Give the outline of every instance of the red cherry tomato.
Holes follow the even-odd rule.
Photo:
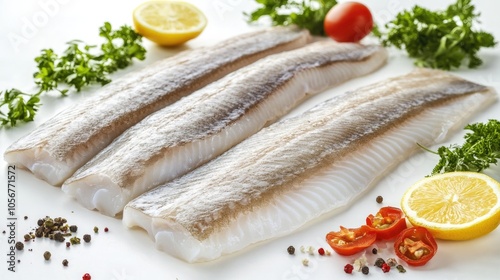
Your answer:
[[[325,33],[330,37],[339,42],[358,42],[372,31],[373,25],[373,19],[370,10],[363,4],[356,2],[343,2],[332,7],[325,17],[324,24]]]
[[[377,240],[382,240],[393,239],[402,231],[407,228],[406,221],[404,217],[404,214],[401,209],[395,207],[391,207],[382,207],[377,214],[374,215],[370,214],[366,219],[366,225],[373,229],[377,235]]]
[[[412,227],[406,229],[399,234],[394,244],[394,249],[397,256],[409,265],[416,266],[421,266],[426,264],[435,254],[437,250],[437,244],[434,238],[426,228],[420,227]]]
[[[352,255],[365,249],[373,244],[376,240],[376,233],[372,229],[364,225],[359,228],[350,229],[340,226],[340,231],[336,232],[329,232],[326,236],[326,240],[335,252],[341,255]]]

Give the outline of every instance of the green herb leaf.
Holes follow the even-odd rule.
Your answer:
[[[19,122],[28,122],[33,121],[34,117],[39,106],[41,105],[40,102],[39,94],[31,95],[24,93],[17,89],[14,88],[9,90],[4,91],[0,91],[0,124],[3,126],[15,126]],[[8,113],[4,113],[2,109],[6,108]]]
[[[333,0],[305,0],[301,1],[287,0],[256,0],[257,3],[261,4],[261,7],[249,14],[246,14],[249,22],[256,22],[262,17],[271,19],[273,26],[282,25],[280,26],[296,25],[302,28],[308,29],[312,34],[319,35],[325,35],[323,23],[326,15],[333,6],[337,4],[337,1]]]
[[[39,87],[39,92],[32,95],[13,89],[1,92],[0,109],[0,126],[15,126],[19,121],[28,122],[33,120],[40,103],[40,94],[55,90],[64,96],[72,89],[79,91],[87,85],[96,84],[104,85],[110,82],[109,74],[132,64],[133,59],[144,60],[146,51],[142,45],[142,37],[134,31],[131,27],[123,26],[114,31],[110,23],[106,22],[99,30],[99,35],[105,39],[104,43],[99,46],[85,44],[79,40],[74,40],[67,43],[68,47],[62,54],[58,55],[51,49],[42,49],[41,53],[35,60],[38,70],[33,75],[35,82]]]
[[[485,123],[468,124],[465,129],[470,131],[464,137],[465,141],[463,145],[458,145],[442,146],[435,152],[425,148],[424,149],[440,156],[440,160],[434,168],[431,175],[442,173],[457,171],[472,171],[479,172],[490,167],[491,164],[497,164],[498,159],[500,159],[500,121],[492,119]]]
[[[471,0],[457,0],[457,2],[451,5],[445,11],[431,11],[416,5],[412,10],[399,13],[395,19],[386,24],[384,31],[379,27],[374,30],[373,34],[382,40],[383,45],[405,50],[411,58],[414,58],[417,66],[436,68],[447,70],[458,68],[465,63],[470,68],[476,68],[482,64],[482,60],[478,57],[477,52],[483,47],[493,47],[497,45],[492,34],[482,31],[473,30],[473,24],[478,21],[479,13],[475,13],[475,7],[471,4]]]

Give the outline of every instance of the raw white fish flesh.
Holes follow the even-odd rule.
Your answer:
[[[278,27],[241,35],[208,47],[189,50],[158,62],[141,70],[127,75],[104,87],[92,97],[62,111],[10,146],[4,154],[5,161],[30,170],[36,176],[53,185],[59,185],[124,131],[150,114],[175,102],[181,98],[237,69],[247,65],[265,56],[303,46],[311,40],[308,31],[292,28],[284,28]]]
[[[188,262],[208,261],[242,249],[253,243],[288,234],[321,215],[334,213],[349,205],[394,167],[419,149],[417,143],[427,146],[443,141],[451,131],[463,127],[471,115],[497,100],[493,89],[464,80],[441,71],[420,69],[409,74],[386,80],[333,98],[297,116],[282,120],[264,129],[245,140],[217,158],[185,175],[150,191],[131,201],[124,209],[123,221],[127,226],[144,228],[155,241],[157,248]]]
[[[107,215],[113,216],[121,212],[127,202],[150,189],[175,178],[214,158],[241,141],[282,116],[308,96],[345,81],[371,72],[382,66],[386,59],[386,50],[380,46],[347,43],[342,44],[329,40],[323,40],[298,49],[269,56],[241,69],[163,109],[149,116],[125,132],[64,182],[62,190],[72,196],[89,209],[96,209]]]

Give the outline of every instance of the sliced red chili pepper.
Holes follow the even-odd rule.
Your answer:
[[[326,236],[326,240],[335,252],[341,255],[352,255],[365,249],[373,244],[376,240],[376,233],[372,229],[364,225],[359,228],[350,229],[340,226],[340,231],[336,232],[329,232]]]
[[[377,240],[382,240],[393,239],[403,230],[407,228],[406,221],[404,215],[401,209],[395,207],[391,207],[382,207],[377,214],[374,215],[370,214],[366,219],[366,224],[376,232],[377,236]]]
[[[426,264],[435,254],[437,250],[437,244],[434,238],[426,228],[420,227],[412,227],[406,229],[399,234],[394,244],[394,249],[397,256],[408,264],[414,266],[421,266]]]

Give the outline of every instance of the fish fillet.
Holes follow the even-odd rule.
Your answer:
[[[322,103],[298,116],[285,119],[263,129],[212,161],[185,175],[150,191],[131,201],[124,209],[123,222],[130,227],[143,227],[155,241],[157,248],[188,262],[208,261],[244,248],[253,243],[290,233],[312,220],[326,213],[332,214],[349,205],[399,163],[407,158],[418,149],[417,142],[427,146],[442,141],[453,130],[463,126],[469,117],[496,100],[496,95],[493,89],[464,80],[441,71],[420,69],[409,74],[394,78],[341,95]]]
[[[340,44],[327,39],[295,50],[269,56],[235,72],[168,107],[156,112],[125,132],[64,182],[62,190],[74,197],[87,208],[96,209],[107,215],[113,216],[121,212],[127,202],[146,191],[181,175],[212,159],[283,115],[309,95],[321,91],[352,78],[372,72],[382,66],[386,59],[386,52],[381,46],[365,46],[358,44]]]
[[[249,64],[265,56],[303,46],[310,40],[309,32],[292,28],[272,28],[235,37],[209,47],[190,50],[166,59],[119,79],[103,88],[95,96],[64,110],[13,144],[6,150],[4,157],[7,162],[29,169],[36,176],[53,185],[59,185],[124,131],[150,114],[172,103],[233,71]]]

